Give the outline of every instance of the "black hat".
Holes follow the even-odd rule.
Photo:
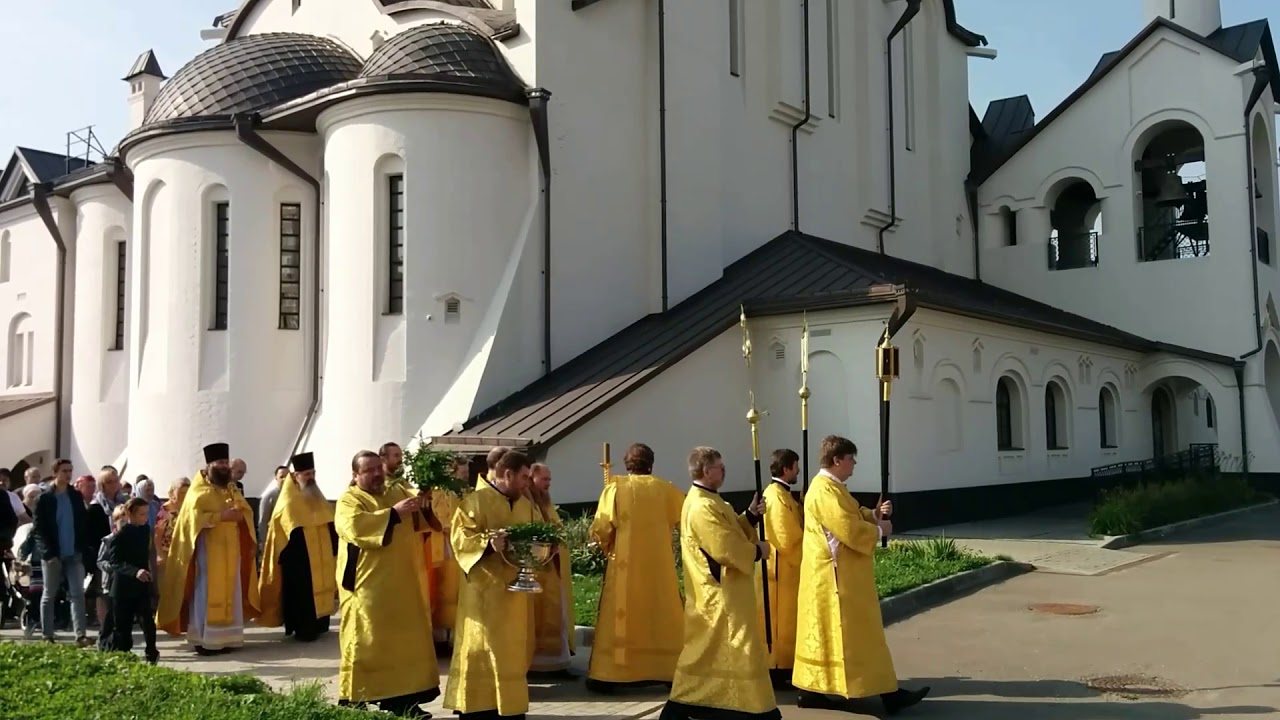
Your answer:
[[[303,472],[315,469],[313,453],[309,452],[304,452],[293,456],[290,460],[290,464],[294,472]]]
[[[205,446],[203,450],[206,463],[211,464],[218,461],[225,461],[230,459],[229,445],[226,443],[214,443]]]

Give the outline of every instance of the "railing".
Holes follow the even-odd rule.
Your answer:
[[[1219,456],[1216,443],[1199,443],[1189,445],[1187,450],[1165,456],[1138,461],[1121,462],[1093,468],[1090,475],[1095,479],[1118,479],[1121,483],[1131,480],[1140,480],[1154,474],[1173,473],[1185,473],[1195,471],[1216,471],[1219,466]]]
[[[1188,258],[1206,256],[1210,253],[1208,220],[1182,221],[1141,227],[1138,234],[1139,256],[1142,261],[1150,261]]]
[[[1260,228],[1256,228],[1257,255],[1258,260],[1266,264],[1271,264],[1271,243],[1268,232]]]
[[[1063,236],[1059,235],[1050,238],[1048,246],[1048,269],[1053,270],[1063,270],[1098,266],[1099,256],[1098,241],[1099,235],[1096,231]]]

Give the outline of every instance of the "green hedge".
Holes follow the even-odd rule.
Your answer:
[[[1088,518],[1091,534],[1107,536],[1126,535],[1161,526],[1230,510],[1259,502],[1265,498],[1243,479],[1236,476],[1212,476],[1204,478],[1194,477],[1117,489],[1104,493]]]
[[[208,676],[147,665],[136,655],[82,650],[69,645],[4,643],[0,643],[0,667],[5,668],[4,680],[0,685],[0,715],[7,720],[295,720],[370,720],[387,714],[338,707],[327,702],[318,686],[304,687],[287,694],[274,693],[260,680],[244,675]]]

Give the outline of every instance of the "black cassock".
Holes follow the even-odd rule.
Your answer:
[[[281,570],[281,606],[285,635],[294,635],[298,641],[309,642],[316,640],[319,635],[329,630],[330,616],[316,617],[310,561],[304,531],[302,527],[294,529],[279,559]],[[337,555],[338,539],[333,523],[328,523],[332,552]]]

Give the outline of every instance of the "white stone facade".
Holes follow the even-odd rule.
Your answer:
[[[1,398],[60,393],[60,447],[50,431],[10,433],[11,424],[36,427],[35,411],[0,418],[0,465],[67,454],[81,471],[110,462],[166,482],[196,469],[202,444],[225,440],[250,465],[246,491],[255,496],[295,448],[315,451],[322,484],[332,495],[346,484],[350,456],[361,448],[453,434],[548,373],[572,373],[627,327],[697,298],[736,262],[790,229],[983,282],[1151,341],[1141,347],[928,306],[917,309],[894,336],[904,360],[893,398],[893,490],[911,492],[1088,477],[1092,468],[1211,443],[1238,454],[1243,434],[1235,360],[1243,363],[1244,415],[1254,471],[1280,473],[1279,247],[1256,264],[1260,332],[1254,325],[1250,216],[1275,241],[1278,231],[1275,100],[1269,87],[1244,116],[1264,52],[1242,64],[1201,42],[1222,25],[1216,1],[1172,20],[1201,39],[1159,24],[995,170],[977,179],[966,62],[977,37],[956,25],[949,1],[927,0],[892,41],[893,157],[890,161],[885,41],[909,3],[667,0],[661,76],[657,0],[600,0],[575,11],[569,1],[493,0],[483,13],[451,2],[385,4],[380,0],[246,0],[235,19],[207,35],[224,45],[285,32],[321,38],[358,65],[411,29],[442,24],[482,29],[524,88],[550,90],[545,139],[528,104],[468,90],[361,92],[363,77],[253,110],[257,130],[217,123],[170,132],[146,113],[165,93],[154,73],[131,79],[127,98],[134,129],[116,160],[130,183],[50,180],[49,210],[67,248],[63,384],[55,382],[58,252],[35,196],[0,196],[0,327],[4,333]],[[751,321],[756,360],[748,376],[734,328],[666,367],[653,380],[533,449],[555,467],[559,501],[590,502],[598,492],[600,443],[648,442],[657,451],[659,473],[681,480],[689,447],[711,443],[727,454],[732,490],[750,487],[750,437],[744,417],[749,385],[762,409],[761,450],[799,445],[799,315],[782,313]],[[862,446],[856,488],[879,488],[878,418],[872,353],[892,309],[890,304],[810,311],[811,467],[823,434],[847,434]],[[1202,139],[1210,250],[1203,256],[1141,261],[1145,203],[1135,166],[1155,137],[1168,128],[1193,128]],[[1094,202],[1078,212],[1098,233],[1079,268],[1053,270],[1047,262],[1059,199],[1087,189]],[[803,17],[809,19],[809,98],[805,98]],[[544,162],[550,164],[550,259],[547,247]],[[5,182],[37,171],[12,163]],[[1167,3],[1147,2],[1153,21]],[[281,154],[269,158],[251,135]],[[1258,198],[1243,189],[1251,173]]]

